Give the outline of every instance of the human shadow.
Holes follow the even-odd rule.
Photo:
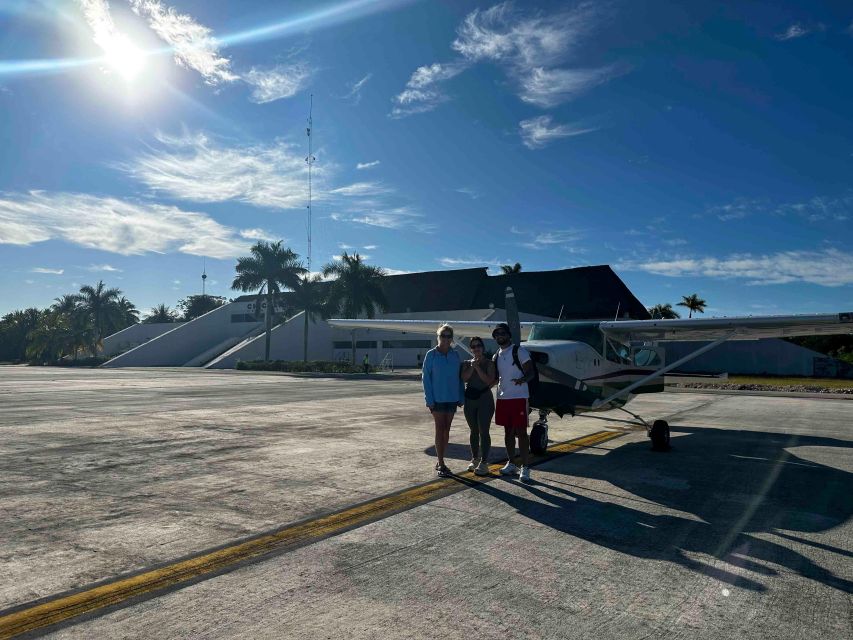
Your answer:
[[[652,453],[647,442],[630,443],[596,456],[572,456],[544,464],[540,469],[583,478],[604,480],[625,491],[611,495],[565,478],[523,485],[525,494],[508,491],[503,483],[479,484],[472,487],[506,502],[523,515],[557,530],[632,556],[669,561],[736,586],[757,591],[767,590],[760,577],[776,575],[775,565],[847,593],[853,592],[853,583],[791,548],[792,541],[835,553],[839,565],[849,561],[850,551],[795,535],[822,532],[846,523],[853,513],[853,473],[798,457],[786,450],[798,446],[842,448],[848,456],[852,444],[834,438],[686,427],[672,427],[676,448],[671,454]],[[698,554],[714,559],[707,561],[695,559]],[[780,542],[766,539],[769,533]]]

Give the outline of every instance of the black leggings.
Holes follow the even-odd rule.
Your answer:
[[[464,406],[464,414],[470,430],[470,444],[473,459],[480,457],[487,462],[491,444],[489,429],[495,410],[493,398],[489,397],[475,400],[466,399]],[[490,397],[492,394],[487,392]]]

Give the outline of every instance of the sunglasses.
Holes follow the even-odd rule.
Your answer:
[[[439,335],[440,338],[447,339],[452,339],[454,335],[446,333],[443,333]]]

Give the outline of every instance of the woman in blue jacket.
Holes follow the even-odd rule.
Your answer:
[[[423,383],[426,406],[432,414],[435,425],[435,444],[438,461],[435,468],[439,477],[446,477],[452,475],[445,463],[444,456],[448,445],[450,428],[456,409],[464,405],[464,384],[460,376],[461,359],[456,351],[452,348],[453,328],[444,323],[437,331],[438,345],[427,352],[423,362]]]

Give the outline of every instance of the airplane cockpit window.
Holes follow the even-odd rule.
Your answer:
[[[627,347],[618,343],[614,344],[611,340],[607,339],[606,342],[606,352],[605,356],[607,360],[620,364],[631,364],[628,358],[629,354],[629,351]]]

